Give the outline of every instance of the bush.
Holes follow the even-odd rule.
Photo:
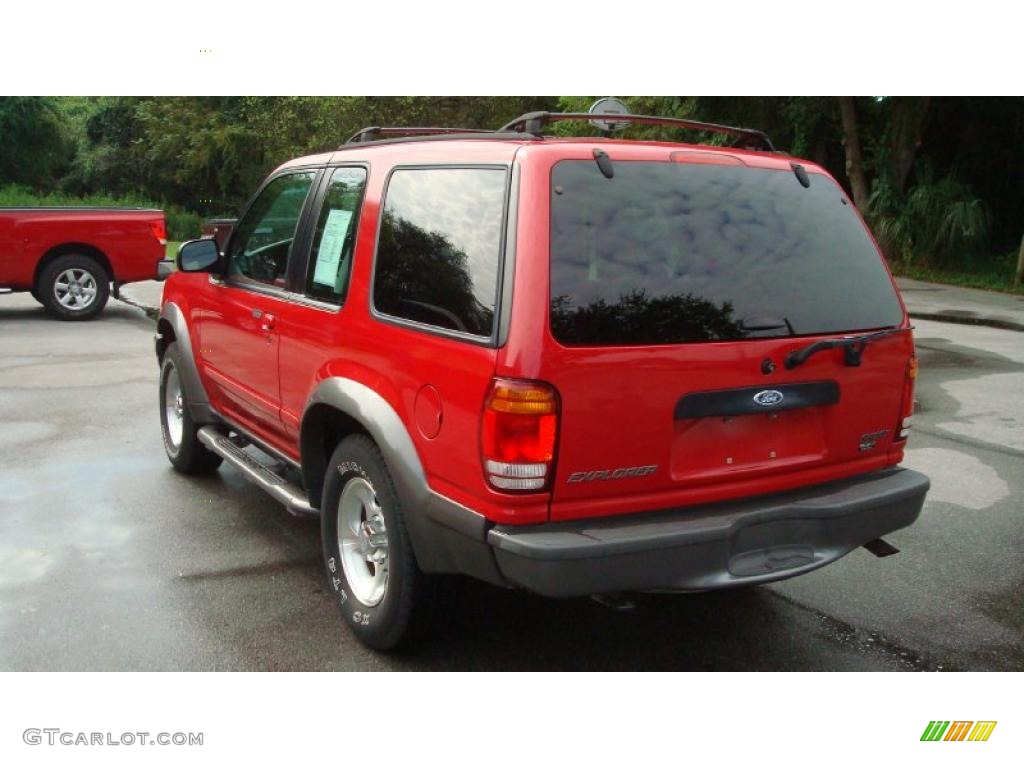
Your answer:
[[[165,208],[165,213],[169,240],[176,241],[184,241],[200,237],[203,218],[198,214],[175,207]]]
[[[199,237],[201,229],[202,217],[197,214],[173,205],[166,205],[131,194],[116,196],[101,193],[82,196],[77,196],[61,193],[52,193],[40,194],[20,185],[9,185],[0,188],[0,207],[107,207],[130,208],[151,208],[164,210],[169,240],[180,241]]]
[[[987,247],[991,215],[983,200],[974,195],[970,187],[949,176],[938,181],[926,180],[912,188],[901,198],[885,183],[876,183],[869,201],[867,217],[880,244],[888,257],[905,265],[966,268],[974,266]]]

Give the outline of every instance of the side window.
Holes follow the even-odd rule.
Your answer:
[[[396,170],[391,176],[382,213],[373,291],[374,306],[380,313],[445,329],[486,337],[492,334],[495,313],[507,174],[504,169],[429,168]]]
[[[306,287],[307,294],[318,299],[340,305],[345,299],[355,244],[358,219],[365,186],[366,172],[361,168],[337,168],[332,175],[317,225]]]
[[[284,288],[286,271],[302,209],[315,175],[312,171],[283,175],[269,183],[242,218],[231,241],[229,257],[229,276]]]

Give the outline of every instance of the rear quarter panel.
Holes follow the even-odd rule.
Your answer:
[[[282,419],[286,431],[294,438],[286,452],[297,457],[296,445],[304,409],[319,382],[331,377],[350,378],[372,389],[384,398],[399,416],[414,444],[432,490],[499,521],[537,522],[547,518],[547,506],[532,499],[507,500],[489,490],[484,480],[479,449],[481,411],[494,371],[497,352],[493,347],[454,339],[422,329],[408,327],[374,315],[371,308],[373,265],[385,181],[394,165],[460,164],[441,148],[426,147],[415,158],[397,150],[391,155],[382,150],[370,157],[370,174],[364,199],[350,285],[345,304],[338,310],[295,305],[279,319]],[[508,162],[512,153],[507,149],[499,159],[488,145],[480,142],[457,158],[463,162]],[[353,154],[334,158],[355,161]],[[440,400],[439,419],[433,405]]]

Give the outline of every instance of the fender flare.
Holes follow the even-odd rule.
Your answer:
[[[313,507],[320,508],[323,481],[330,468],[321,446],[317,444],[322,435],[315,426],[318,412],[326,405],[354,422],[373,439],[379,448],[394,482],[404,514],[405,524],[420,568],[429,573],[465,573],[495,584],[504,584],[486,540],[487,523],[483,516],[439,495],[430,488],[416,447],[402,419],[389,402],[377,392],[364,384],[346,377],[329,377],[320,382],[307,402],[300,424],[300,451],[302,459],[302,476]]]
[[[312,464],[316,455],[312,441],[314,434],[311,424],[317,406],[326,405],[344,414],[359,424],[377,444],[393,477],[403,508],[414,509],[423,505],[430,494],[424,470],[416,448],[402,420],[389,402],[371,388],[355,380],[343,377],[328,377],[319,383],[307,402],[300,425],[300,440],[303,477],[311,491],[323,485],[315,481],[320,469]],[[320,499],[309,499],[318,508]]]
[[[162,360],[163,352],[169,341],[163,338],[159,329],[161,324],[165,323],[169,324],[174,335],[174,340],[181,350],[180,371],[188,402],[190,414],[194,422],[198,424],[212,423],[216,420],[210,405],[208,395],[201,381],[195,359],[188,326],[183,311],[173,302],[167,302],[161,308],[158,320],[158,330],[156,339],[158,360]]]

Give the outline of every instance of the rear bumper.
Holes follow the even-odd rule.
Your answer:
[[[157,268],[156,281],[163,281],[174,272],[174,262],[167,259],[163,259],[157,262]]]
[[[767,497],[624,517],[516,527],[499,525],[486,533],[502,576],[507,581],[546,596],[565,597],[616,591],[668,590],[693,591],[772,581],[792,577],[828,564],[868,542],[915,522],[930,484],[927,477],[911,470],[895,469]]]

